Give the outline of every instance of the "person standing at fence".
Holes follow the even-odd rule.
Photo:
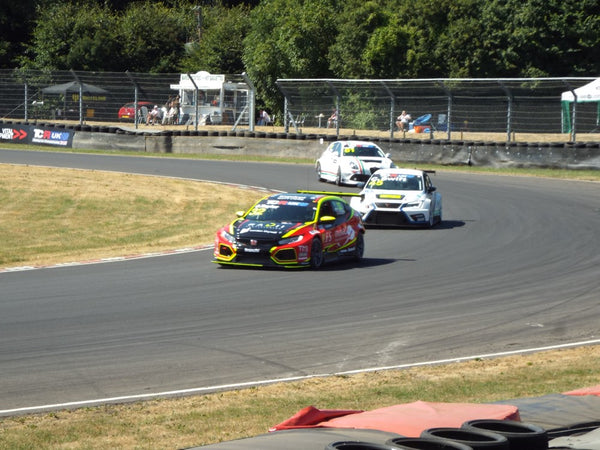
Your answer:
[[[403,110],[402,112],[397,118],[396,124],[400,131],[408,131],[409,129],[409,123],[412,119],[410,114]]]

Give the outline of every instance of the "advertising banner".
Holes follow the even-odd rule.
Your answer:
[[[40,127],[33,125],[14,125],[0,125],[0,142],[27,144],[39,144],[71,148],[74,132],[70,130],[60,129],[56,129],[45,127]]]

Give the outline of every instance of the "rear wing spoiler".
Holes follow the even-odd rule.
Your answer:
[[[362,195],[358,193],[344,192],[338,192],[324,191],[302,190],[297,190],[297,193],[311,194],[318,195],[330,195],[342,197],[346,196],[347,197],[359,197]]]

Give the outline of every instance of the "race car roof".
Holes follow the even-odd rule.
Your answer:
[[[302,192],[302,193],[298,192],[298,193],[289,192],[287,193],[281,193],[273,194],[265,198],[281,200],[288,200],[308,202],[313,202],[326,195],[321,194],[309,193]]]
[[[414,169],[398,168],[391,168],[387,169],[379,169],[376,173],[385,175],[394,174],[400,174],[411,175],[422,176],[424,172],[423,170]]]

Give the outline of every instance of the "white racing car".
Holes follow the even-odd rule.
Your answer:
[[[385,154],[382,149],[373,143],[365,141],[337,141],[330,144],[317,161],[315,167],[319,181],[327,181],[334,182],[338,185],[346,184],[353,185],[367,181],[373,172],[381,168],[385,168],[396,167],[388,155],[390,154]]]
[[[416,226],[431,227],[442,221],[442,200],[441,195],[432,184],[429,174],[435,172],[400,168],[378,170],[372,175],[358,196],[352,197],[350,202],[352,207],[362,214],[365,225],[394,226]]]

